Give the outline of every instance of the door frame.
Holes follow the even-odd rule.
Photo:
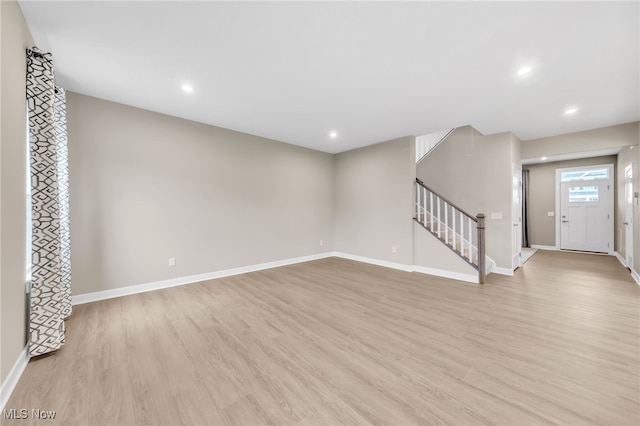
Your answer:
[[[512,180],[517,176],[518,182],[517,196],[519,201],[517,209],[515,209],[515,202],[514,204],[516,194],[512,194],[512,204],[511,208],[512,226],[512,271],[522,266],[522,205],[523,201],[522,198],[523,194],[522,187],[522,166],[515,163],[513,163],[512,170]],[[512,191],[515,190],[516,183],[512,181]],[[514,214],[514,210],[517,212]]]
[[[634,255],[633,248],[634,248],[633,239],[629,242],[627,238],[629,235],[633,236],[634,227],[633,216],[633,196],[635,189],[633,186],[633,175],[635,172],[633,169],[633,163],[629,163],[624,170],[624,199],[625,197],[624,206],[625,204],[624,218],[625,222],[628,215],[631,219],[628,225],[625,225],[624,231],[625,233],[625,254],[624,258],[626,267],[632,270],[633,268],[633,259]],[[630,207],[627,201],[627,184],[628,186],[627,177],[628,171],[631,171],[631,194],[632,198]],[[629,207],[632,209],[629,215],[629,208]]]
[[[614,200],[615,186],[614,163],[604,164],[563,168],[556,168],[555,191],[555,245],[557,250],[561,250],[561,173],[582,170],[586,171],[600,169],[606,167],[608,170],[608,179],[607,184],[609,188],[608,192],[609,210],[607,213],[609,217],[608,230],[608,249],[607,253],[614,256],[614,223],[615,219],[614,212]]]

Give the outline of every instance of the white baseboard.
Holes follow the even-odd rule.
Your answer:
[[[486,272],[485,270],[486,276],[487,274],[495,272],[496,266],[497,266],[495,261],[489,257],[487,255],[485,258],[485,264]]]
[[[514,275],[514,271],[512,269],[499,267],[496,266],[493,271],[493,273],[499,274],[501,275],[512,276]]]
[[[478,284],[478,275],[467,274],[455,272],[433,268],[415,265],[412,270],[415,272],[447,278]]]
[[[478,284],[478,278],[477,274],[467,274],[423,266],[402,264],[366,257],[339,252],[333,252],[334,256],[346,259],[390,268],[407,272],[415,272],[463,281]]]
[[[635,282],[639,285],[640,285],[640,274],[633,269],[634,268],[629,268],[631,271],[631,275]],[[626,262],[622,255],[616,251],[613,254],[626,269],[627,267]]]
[[[375,265],[400,270],[407,272],[411,272],[415,269],[413,265],[408,265],[392,262],[377,259],[349,254],[340,252],[333,252],[332,254],[333,256]]]
[[[195,275],[137,285],[119,288],[72,296],[72,304],[76,305],[141,293],[160,289],[189,284],[246,273],[315,260],[321,259],[334,256],[334,252],[326,252],[319,254],[287,259],[259,264],[235,268],[214,272]]]
[[[76,305],[114,298],[194,283],[273,268],[331,257],[337,257],[375,265],[408,272],[417,272],[469,282],[477,283],[477,276],[473,275],[413,265],[409,265],[339,252],[327,252],[318,254],[247,266],[213,272],[131,286],[72,296],[72,304]],[[487,274],[491,272],[506,275],[513,275],[513,271],[495,266],[495,262],[488,258],[487,267]]]
[[[559,249],[559,248],[555,246],[541,245],[537,245],[531,244],[531,248],[545,250],[558,251]]]
[[[621,254],[616,251],[615,250],[614,255],[619,261],[622,265],[626,267],[626,263],[624,259],[621,255]]]
[[[29,361],[28,346],[25,346],[0,388],[0,410],[3,410],[25,369]]]
[[[189,276],[114,289],[72,296],[72,304],[76,305],[146,292],[166,288],[194,283],[246,273],[315,260],[331,257],[337,257],[375,265],[408,272],[415,271],[470,282],[477,282],[477,276],[462,274],[449,271],[403,264],[339,252],[326,252],[320,254],[288,259],[208,273]]]

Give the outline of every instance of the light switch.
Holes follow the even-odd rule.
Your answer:
[[[502,220],[502,213],[500,212],[492,212],[491,215],[491,219],[494,220]]]
[[[549,216],[547,217],[553,217],[555,216],[555,212],[551,211],[548,211],[547,215]]]

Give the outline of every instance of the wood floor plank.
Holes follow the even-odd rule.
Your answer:
[[[640,288],[614,257],[540,250],[511,277],[492,274],[482,286],[334,258],[325,259],[77,306],[67,324],[66,345],[55,354],[31,360],[5,408],[55,410],[56,418],[45,423],[55,425],[260,425],[413,424],[518,425],[564,424],[577,425],[636,425],[640,423]],[[31,417],[21,421],[2,418],[2,424],[45,424]]]

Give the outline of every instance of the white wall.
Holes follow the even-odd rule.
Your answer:
[[[72,249],[72,278],[74,295],[154,282],[331,251],[333,246],[333,157],[328,154],[68,92],[68,115]],[[169,257],[176,258],[176,267],[168,267]]]
[[[0,343],[0,382],[4,382],[26,344],[26,317],[27,313],[25,290],[26,268],[26,145],[26,115],[25,111],[26,61],[25,49],[32,46],[33,42],[17,2],[13,1],[0,1],[1,35],[1,96],[0,183],[0,302],[1,306],[0,323],[1,334]]]
[[[415,137],[407,137],[335,155],[335,197],[334,246],[336,251],[406,265],[413,265],[413,183],[415,179]],[[392,246],[396,246],[396,253],[392,252]]]

